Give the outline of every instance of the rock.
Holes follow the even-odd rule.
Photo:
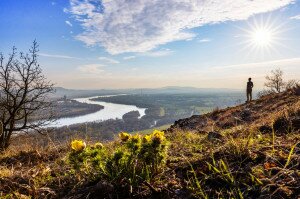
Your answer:
[[[286,119],[288,118],[282,117],[278,117],[280,118],[277,118],[273,124],[273,128],[276,133],[286,133],[286,132],[291,126],[290,122]]]
[[[207,138],[209,138],[207,139],[211,141],[218,140],[223,140],[223,136],[218,132],[214,131],[215,132],[209,132]]]
[[[263,134],[267,134],[272,133],[272,127],[268,125],[263,125],[259,127],[259,131]]]
[[[251,117],[251,113],[250,109],[247,109],[243,110],[240,114],[240,118],[245,121],[249,121]]]

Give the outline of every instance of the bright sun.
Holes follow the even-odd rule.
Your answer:
[[[261,28],[254,30],[254,32],[252,34],[252,42],[256,45],[261,47],[265,46],[269,46],[271,44],[272,40],[272,32],[269,30],[265,28]]]
[[[271,19],[271,16],[266,18],[254,18],[250,21],[246,23],[248,26],[244,28],[240,27],[237,27],[242,30],[242,34],[236,36],[241,39],[239,45],[244,45],[240,49],[240,51],[246,51],[246,56],[250,55],[259,56],[268,56],[279,53],[278,48],[287,47],[281,42],[285,39],[281,36],[286,30],[285,23],[280,22],[276,19]]]

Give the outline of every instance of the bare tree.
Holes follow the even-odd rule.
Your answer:
[[[288,90],[292,89],[298,86],[299,84],[299,80],[291,79],[292,80],[288,80],[285,85],[285,89]]]
[[[285,83],[283,80],[283,71],[278,68],[279,69],[273,70],[272,70],[270,75],[268,75],[265,77],[267,81],[264,85],[272,91],[275,92],[280,93],[284,89],[286,84]]]
[[[51,111],[52,104],[48,99],[50,93],[54,92],[53,85],[45,78],[37,61],[38,45],[34,40],[33,45],[29,50],[29,53],[19,53],[18,55],[16,48],[14,47],[6,62],[2,53],[0,53],[0,120],[3,126],[3,130],[0,134],[0,151],[5,149],[9,146],[12,135],[21,132],[27,132],[30,130],[41,132],[43,127],[53,121],[54,116]],[[41,117],[41,112],[44,115]]]

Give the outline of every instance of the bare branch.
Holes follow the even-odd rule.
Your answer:
[[[17,56],[17,51],[14,46],[11,54],[10,54],[6,63],[2,54],[0,54],[0,106],[1,104],[0,113],[0,119],[3,124],[3,132],[0,136],[0,150],[8,147],[10,138],[13,133],[22,132],[33,130],[38,132],[42,132],[42,128],[54,120],[54,116],[50,110],[53,106],[47,97],[50,93],[54,92],[53,85],[51,82],[47,81],[37,61],[38,45],[36,41],[34,41],[32,46],[29,50],[29,53],[20,53],[19,59]],[[41,112],[43,116],[41,120]]]

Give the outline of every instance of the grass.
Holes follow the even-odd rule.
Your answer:
[[[277,127],[272,125],[283,116],[289,121],[299,118],[300,108],[299,98],[284,95],[278,97],[273,102],[272,99],[255,101],[252,105],[253,112],[249,121],[241,122],[230,127],[222,128],[222,122],[227,123],[238,113],[242,113],[243,107],[235,107],[217,111],[213,117],[217,120],[208,123],[200,129],[194,125],[204,120],[192,118],[183,121],[192,128],[170,129],[164,134],[168,144],[161,164],[146,161],[155,159],[157,152],[149,153],[150,149],[141,150],[141,141],[125,144],[118,139],[112,142],[103,143],[104,149],[95,149],[93,141],[88,143],[84,153],[74,153],[69,145],[64,142],[59,144],[48,141],[49,145],[45,147],[31,146],[32,140],[19,139],[17,145],[13,144],[11,149],[0,155],[0,198],[60,198],[65,197],[76,198],[198,198],[297,198],[300,194],[299,186],[300,182],[300,136],[299,129],[289,125],[294,122],[289,122]],[[223,139],[211,139],[205,130],[212,129],[211,124],[215,124],[213,130],[218,132]],[[258,130],[261,125],[271,125],[273,129],[271,133],[263,133]],[[262,105],[272,107],[268,112],[256,111],[255,107]],[[140,133],[143,137],[153,130],[147,130]],[[205,117],[210,118],[209,114]]]
[[[164,125],[157,127],[152,128],[139,131],[130,132],[133,134],[139,133],[140,134],[148,134],[152,132],[154,130],[164,130],[168,129],[171,125],[172,124],[168,124]]]

